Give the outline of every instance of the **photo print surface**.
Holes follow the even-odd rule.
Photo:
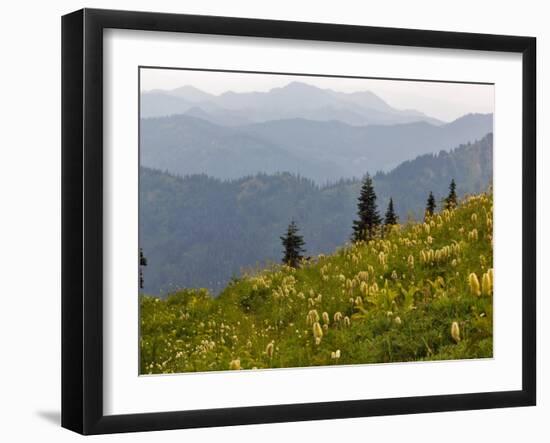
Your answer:
[[[494,84],[329,76],[143,67],[139,71],[140,96],[139,135],[139,236],[140,374],[157,374],[486,358],[493,357],[493,138]]]

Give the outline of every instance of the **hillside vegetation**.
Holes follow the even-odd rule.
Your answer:
[[[350,239],[352,222],[356,216],[361,180],[343,180],[327,186],[319,186],[310,180],[287,173],[270,175],[262,174],[226,181],[203,175],[180,177],[142,167],[140,173],[140,245],[149,260],[144,272],[145,293],[163,295],[181,287],[208,288],[215,296],[223,289],[234,275],[239,275],[243,268],[264,266],[281,258],[281,245],[279,239],[291,219],[295,220],[303,233],[306,246],[306,255],[329,254]],[[492,166],[493,136],[489,134],[480,140],[436,155],[428,154],[403,163],[389,173],[378,173],[373,178],[380,209],[385,210],[392,195],[397,215],[405,222],[410,215],[420,220],[429,191],[433,192],[438,206],[446,194],[448,185],[452,178],[456,179],[458,196],[483,192],[492,181]]]
[[[464,198],[456,209],[440,211],[422,222],[394,226],[383,238],[346,245],[331,255],[319,255],[305,262],[297,269],[282,265],[256,271],[232,280],[216,299],[205,290],[181,290],[164,298],[141,296],[140,371],[145,374],[242,369],[251,369],[450,359],[484,358],[492,356],[492,284],[493,280],[492,221],[492,193],[485,193]]]

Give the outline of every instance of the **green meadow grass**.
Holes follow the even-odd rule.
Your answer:
[[[492,236],[492,193],[486,193],[465,198],[456,209],[435,214],[423,223],[411,223],[395,226],[380,239],[345,245],[331,255],[314,257],[297,269],[279,265],[245,275],[232,281],[216,299],[205,290],[184,289],[163,298],[140,295],[140,373],[150,374],[237,369],[252,369],[479,358],[492,357],[493,304],[492,299],[493,259]]]

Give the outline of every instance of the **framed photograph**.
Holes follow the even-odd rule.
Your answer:
[[[93,434],[536,405],[536,396],[536,147],[535,38],[236,18],[84,9],[62,17],[62,284],[62,426],[83,434]]]

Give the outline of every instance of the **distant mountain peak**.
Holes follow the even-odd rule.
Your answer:
[[[193,86],[189,85],[185,85],[183,86],[166,92],[171,95],[186,99],[191,102],[197,103],[210,100],[216,97],[199,89]]]
[[[443,123],[416,110],[401,110],[394,108],[375,93],[369,90],[350,92],[341,92],[328,88],[321,88],[296,78],[283,86],[273,88],[268,91],[237,92],[229,90],[218,95],[210,94],[192,85],[187,85],[171,90],[157,90],[144,93],[143,97],[149,99],[142,101],[142,111],[144,116],[154,116],[169,115],[176,112],[184,113],[194,106],[199,106],[210,115],[215,114],[216,121],[225,122],[229,125],[235,125],[241,122],[259,122],[297,117],[320,121],[328,121],[335,120],[356,126],[363,126],[377,124],[391,124],[426,121],[437,125]],[[173,102],[179,98],[181,103]],[[155,92],[157,97],[150,93]]]
[[[486,124],[490,122],[492,126],[493,114],[491,113],[468,113],[446,124],[446,126],[452,126],[456,127],[469,126],[473,124],[481,125]]]
[[[198,88],[195,87],[191,85],[186,85],[179,87],[172,90],[173,93],[180,92],[191,92],[198,93],[207,94],[207,93]]]
[[[450,123],[465,120],[471,120],[479,118],[492,118],[493,114],[491,113],[467,113],[457,118]]]
[[[322,91],[321,89],[313,85],[308,84],[304,82],[298,81],[291,81],[286,85],[282,87],[274,88],[271,90],[278,89],[304,89],[311,90]]]

